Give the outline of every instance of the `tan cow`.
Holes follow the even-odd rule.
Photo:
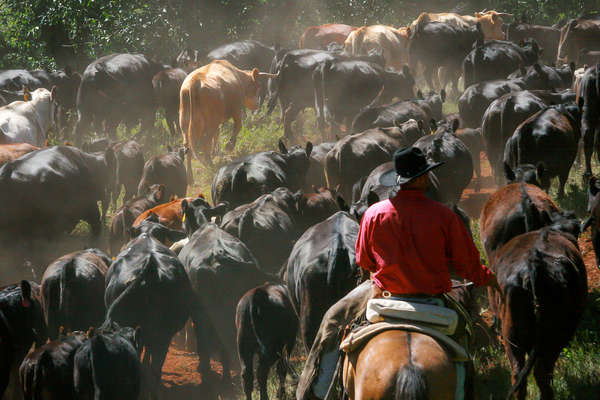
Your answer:
[[[402,70],[403,65],[407,64],[408,60],[408,55],[407,50],[409,37],[407,28],[401,28],[397,29],[390,26],[380,25],[362,26],[349,34],[344,44],[345,51],[353,55],[366,55],[371,50],[380,50],[385,60],[385,68],[392,67],[398,71]]]
[[[347,37],[350,33],[358,28],[353,26],[342,24],[326,24],[318,26],[311,26],[306,29],[300,38],[298,48],[321,49],[326,49],[329,44],[333,42],[343,45]]]
[[[256,67],[251,71],[241,70],[224,60],[215,60],[208,64],[195,70],[186,77],[180,89],[180,110],[179,119],[185,145],[189,147],[197,159],[201,151],[204,157],[210,164],[212,154],[218,143],[218,131],[221,124],[233,117],[234,125],[231,139],[227,145],[227,150],[232,150],[235,145],[238,134],[241,128],[243,106],[253,110],[258,108],[258,92],[261,82],[276,75],[259,72]],[[192,184],[191,154],[187,154],[187,164],[188,184]]]
[[[10,144],[0,144],[0,166],[8,162],[15,160],[28,153],[40,149],[40,147],[34,146],[28,143],[14,143]]]
[[[413,29],[423,14],[428,15],[431,21],[437,21],[444,22],[457,27],[468,27],[480,23],[485,39],[496,40],[504,40],[505,37],[502,31],[503,17],[512,17],[512,14],[505,13],[501,13],[491,10],[492,11],[476,12],[473,16],[465,15],[461,15],[454,13],[423,13],[414,21],[410,25],[410,29]]]

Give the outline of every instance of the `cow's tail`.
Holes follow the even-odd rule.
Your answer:
[[[514,393],[520,389],[526,382],[526,378],[530,373],[538,357],[540,350],[538,347],[541,341],[542,332],[540,306],[540,295],[543,295],[543,286],[540,282],[543,280],[544,268],[542,259],[543,253],[537,248],[547,241],[551,228],[544,228],[540,233],[533,247],[530,251],[528,258],[527,265],[529,276],[529,282],[524,282],[523,285],[530,284],[533,305],[534,321],[534,337],[532,349],[529,353],[528,358],[524,366],[517,376],[506,398],[511,399]],[[523,310],[510,310],[515,312],[519,312]]]
[[[252,210],[248,209],[243,212],[243,213],[239,221],[238,228],[238,238],[243,241],[244,241],[244,232],[250,232],[250,227],[254,222],[253,216],[251,211]]]
[[[180,126],[182,130],[185,130],[185,145],[187,145],[196,159],[200,159],[198,152],[198,145],[197,140],[199,139],[196,134],[204,134],[205,122],[201,112],[197,109],[201,109],[201,96],[199,96],[202,87],[198,88],[190,84],[190,87],[182,89],[180,97]]]
[[[43,400],[43,390],[46,384],[49,384],[49,382],[45,382],[45,371],[53,368],[53,363],[49,353],[47,351],[43,351],[38,362],[34,365],[33,378],[32,384],[30,389],[31,395],[31,400]]]
[[[344,244],[342,236],[338,234],[335,238],[330,250],[327,268],[327,286],[338,296],[342,296],[343,285],[346,280],[348,274],[352,267],[351,264],[348,250]]]
[[[61,271],[59,281],[59,299],[58,310],[57,314],[62,315],[62,319],[66,327],[70,327],[69,321],[70,317],[69,297],[69,287],[75,279],[76,274],[75,267],[76,269],[75,263],[73,258],[65,264]]]
[[[499,132],[494,133],[493,131],[491,135],[498,135],[500,139],[501,143],[506,144],[505,137],[505,129],[508,129],[508,120],[511,116],[514,108],[514,103],[513,97],[509,95],[506,100],[505,104],[500,113]],[[495,168],[500,174],[501,167],[502,156],[497,154],[498,158],[498,162],[495,166]],[[504,147],[500,146],[498,150],[501,154],[505,153],[501,150]],[[509,133],[512,134],[512,131]],[[489,151],[488,156],[489,158]]]
[[[264,320],[265,316],[261,310],[264,310],[264,306],[268,305],[269,299],[265,289],[259,286],[252,294],[252,298],[250,300],[250,321],[253,332],[261,354],[267,354],[268,349],[267,345],[264,341],[263,335],[259,328],[261,319]]]
[[[107,368],[100,363],[108,357],[108,352],[102,335],[96,335],[90,339],[90,357],[91,371],[94,393],[94,400],[98,400],[102,399],[102,388],[112,384],[112,382],[104,377],[102,372]]]
[[[521,207],[524,217],[525,233],[537,229],[538,223],[540,219],[539,211],[527,192],[526,189],[526,185],[524,182],[520,182],[521,194]]]

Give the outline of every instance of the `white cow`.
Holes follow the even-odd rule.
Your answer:
[[[17,143],[28,143],[38,147],[44,145],[49,128],[55,124],[55,93],[56,89],[54,86],[51,91],[44,88],[35,89],[32,93],[25,89],[24,94],[26,101],[15,101],[7,105],[0,108],[0,144]]]

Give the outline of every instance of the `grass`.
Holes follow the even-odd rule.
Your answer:
[[[578,399],[600,399],[600,291],[596,290],[590,293],[584,315],[574,338],[563,352],[556,365],[553,386],[557,400]],[[260,151],[277,149],[277,142],[283,134],[278,111],[268,118],[264,118],[264,107],[260,112],[247,114],[234,151],[229,154],[224,153],[224,148],[231,135],[232,124],[228,123],[222,128],[219,140],[220,149],[212,167],[194,159],[193,164],[195,180],[187,195],[205,194],[210,200],[210,187],[212,179],[219,167],[237,158]],[[488,346],[476,349],[474,353],[477,373],[476,391],[480,399],[503,399],[510,387],[510,369],[502,346]],[[156,130],[151,141],[137,127],[127,134],[123,128],[118,129],[118,137],[123,138],[132,136],[145,145],[146,160],[150,155],[166,152],[166,143],[175,146],[182,142],[180,137],[174,138],[167,134],[164,119],[160,118],[156,124]],[[570,174],[565,198],[557,201],[561,208],[574,210],[579,218],[584,218],[586,211],[586,188],[582,183],[583,165],[575,165]],[[306,111],[302,117],[304,121],[301,132],[298,136],[298,143],[305,143],[308,139],[317,144],[323,141],[314,129],[314,112]],[[480,237],[478,220],[472,219],[471,226],[474,240],[482,256],[484,255]],[[535,399],[539,397],[539,392],[531,375],[528,382],[528,399]],[[273,372],[269,380],[269,395],[274,398],[277,388],[277,381]],[[287,386],[288,398],[293,398],[295,387],[293,380],[288,377]],[[444,110],[445,114],[457,112],[457,103],[445,103]],[[79,235],[87,233],[86,224],[82,223],[73,231]],[[553,198],[557,198],[558,182],[554,181],[550,193]],[[293,361],[294,368],[300,373],[302,367],[302,361]],[[296,350],[296,356],[301,360],[305,357],[304,350]],[[598,164],[595,160],[593,164],[594,169],[598,170]],[[254,391],[254,396],[258,399],[258,392]],[[485,299],[481,307],[486,308]],[[298,341],[297,349],[302,347]],[[293,126],[298,129],[299,123]],[[122,197],[117,204],[121,204]]]

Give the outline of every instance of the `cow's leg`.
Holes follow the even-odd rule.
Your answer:
[[[511,383],[514,385],[516,381],[516,378],[523,368],[525,364],[525,351],[520,349],[516,346],[514,346],[505,339],[505,345],[504,345],[506,352],[511,368]],[[516,398],[519,400],[525,400],[526,395],[527,391],[527,387],[526,382],[516,393]],[[510,338],[512,342],[512,338]]]
[[[568,173],[569,171],[568,170],[566,174],[561,174],[559,177],[559,184],[558,197],[559,199],[563,199],[565,194],[565,188],[568,178]]]
[[[435,90],[433,83],[434,69],[435,68],[431,65],[426,65],[424,68],[424,77],[428,86],[431,90]]]
[[[188,186],[192,186],[193,182],[193,177],[192,162],[191,164],[192,158],[192,153],[193,152],[189,151],[188,152],[185,157],[186,157],[186,164],[187,182]],[[188,143],[184,143],[184,146],[189,147]]]
[[[478,153],[473,155],[474,159],[474,169],[476,177],[475,189],[476,193],[480,191],[481,183],[481,153],[479,152],[475,152]]]
[[[288,140],[291,140],[293,136],[293,132],[291,128],[292,123],[297,117],[300,110],[301,109],[294,104],[292,102],[285,111],[284,116],[284,132],[283,137]]]
[[[591,163],[591,159],[596,142],[595,137],[595,126],[598,118],[590,108],[584,106],[582,118],[582,132],[584,148],[585,170],[583,177],[584,185],[587,185],[587,180],[592,176]]]
[[[91,230],[91,241],[92,247],[97,247],[99,244],[100,235],[102,231],[102,222],[100,212],[98,208],[97,204],[93,203],[95,204],[90,205],[83,218],[89,225]],[[102,201],[102,215],[105,216],[108,203],[107,199]]]
[[[554,400],[554,395],[551,384],[554,367],[561,350],[557,351],[553,349],[549,351],[545,349],[542,354],[539,355],[534,367],[534,377],[537,385],[540,391],[540,400]]]
[[[277,373],[279,381],[279,386],[277,396],[279,400],[284,400],[286,392],[285,389],[285,383],[287,371],[287,365],[286,367],[287,360],[284,359],[284,355],[280,353],[280,357],[281,356],[277,362]]]
[[[237,141],[237,137],[242,126],[242,114],[240,109],[240,113],[233,116],[234,123],[232,135],[226,146],[226,150],[228,151],[232,151],[235,147],[236,141]]]
[[[119,124],[119,119],[113,116],[109,116],[105,121],[105,133],[111,140],[115,141],[117,136],[117,128]]]
[[[78,119],[75,125],[73,135],[76,146],[81,146],[84,141],[84,134],[89,134],[89,130],[91,126],[92,122],[92,118],[86,113],[78,112]]]
[[[0,399],[2,399],[5,392],[8,386],[10,378],[11,370],[11,366],[13,362],[13,352],[11,347],[6,343],[0,343]]]
[[[253,361],[256,350],[255,342],[248,340],[248,338],[238,336],[238,352],[240,360],[242,381],[244,392],[247,400],[252,400],[252,395],[254,379],[253,366]]]
[[[260,400],[268,400],[267,382],[268,378],[269,371],[272,365],[273,365],[277,358],[274,354],[260,354],[259,356],[257,368],[257,379],[260,392]]]

